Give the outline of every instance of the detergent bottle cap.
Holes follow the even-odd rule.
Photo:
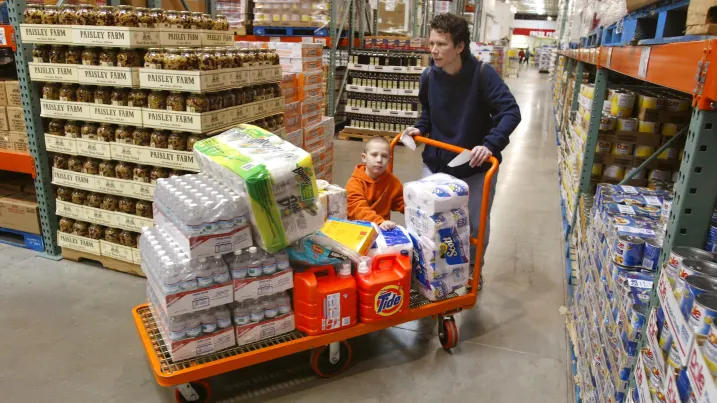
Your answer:
[[[351,275],[351,263],[349,262],[343,262],[339,270],[339,276],[342,277],[350,277]]]
[[[363,260],[359,262],[357,269],[358,274],[362,275],[366,275],[370,273],[371,270],[369,266],[367,261]]]

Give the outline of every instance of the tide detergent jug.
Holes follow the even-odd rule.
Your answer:
[[[359,263],[356,276],[359,298],[359,321],[366,323],[371,323],[395,318],[407,312],[410,304],[411,258],[406,250],[398,254],[379,255],[374,258],[370,267],[363,261]]]
[[[294,308],[296,329],[311,336],[328,333],[353,326],[357,323],[357,292],[356,281],[350,273],[350,263],[347,275],[337,276],[334,267],[330,265],[312,267],[294,274]]]

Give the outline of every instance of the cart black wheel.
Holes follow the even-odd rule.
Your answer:
[[[330,362],[330,347],[327,345],[312,350],[310,360],[311,366],[316,374],[322,377],[327,378],[335,376],[343,372],[348,366],[352,357],[352,350],[349,342],[345,340],[340,342],[339,341],[340,357],[338,362],[334,364]]]
[[[439,320],[439,339],[442,346],[445,350],[449,350],[456,347],[459,339],[457,327],[453,318],[450,317]]]
[[[187,401],[179,390],[180,389],[175,388],[175,401],[178,403],[208,403],[211,398],[211,387],[207,381],[202,380],[202,381],[191,382],[190,384],[194,389],[199,396],[199,400],[192,402]]]

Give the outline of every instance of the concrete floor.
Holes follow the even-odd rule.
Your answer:
[[[301,354],[216,377],[211,380],[217,402],[423,402],[444,400],[479,402],[568,402],[572,395],[563,318],[557,310],[566,303],[565,278],[561,256],[560,221],[555,138],[548,78],[532,70],[508,81],[522,109],[523,120],[504,155],[492,215],[493,227],[484,270],[486,282],[475,309],[459,314],[460,345],[450,353],[442,350],[437,338],[435,322],[428,320],[417,321],[352,340],[354,362],[344,375],[328,380],[316,378],[308,367],[308,354]],[[4,402],[171,402],[173,390],[158,387],[149,369],[129,312],[132,307],[145,301],[145,279],[73,262],[46,260],[25,249],[0,244],[0,342],[0,389]],[[344,185],[359,157],[363,143],[336,140],[336,183]],[[404,182],[420,176],[420,156],[402,148],[397,152],[397,174]]]

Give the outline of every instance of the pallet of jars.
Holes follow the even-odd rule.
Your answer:
[[[121,6],[67,5],[58,6],[52,5],[28,4],[24,12],[24,23],[20,25],[20,32],[23,43],[125,47],[126,48],[160,46],[224,46],[233,44],[233,35],[229,30],[228,20],[222,14],[213,19],[210,15],[197,12],[165,10],[158,8],[151,9],[125,5]]]
[[[46,149],[51,152],[109,160],[116,160],[177,170],[198,171],[198,166],[194,160],[192,150],[196,142],[207,136],[199,134],[153,129],[107,123],[85,122],[57,119],[51,119],[45,134]]]
[[[284,111],[284,101],[278,83],[257,85],[210,93],[185,93],[178,91],[171,92],[156,90],[137,89],[67,84],[47,83],[42,88],[41,117],[111,123],[201,133],[219,130]]]
[[[61,217],[59,221],[59,229],[57,233],[58,245],[64,248],[68,248],[96,256],[104,256],[130,263],[141,264],[140,252],[137,246],[140,234],[132,231],[100,225],[65,217]]]

